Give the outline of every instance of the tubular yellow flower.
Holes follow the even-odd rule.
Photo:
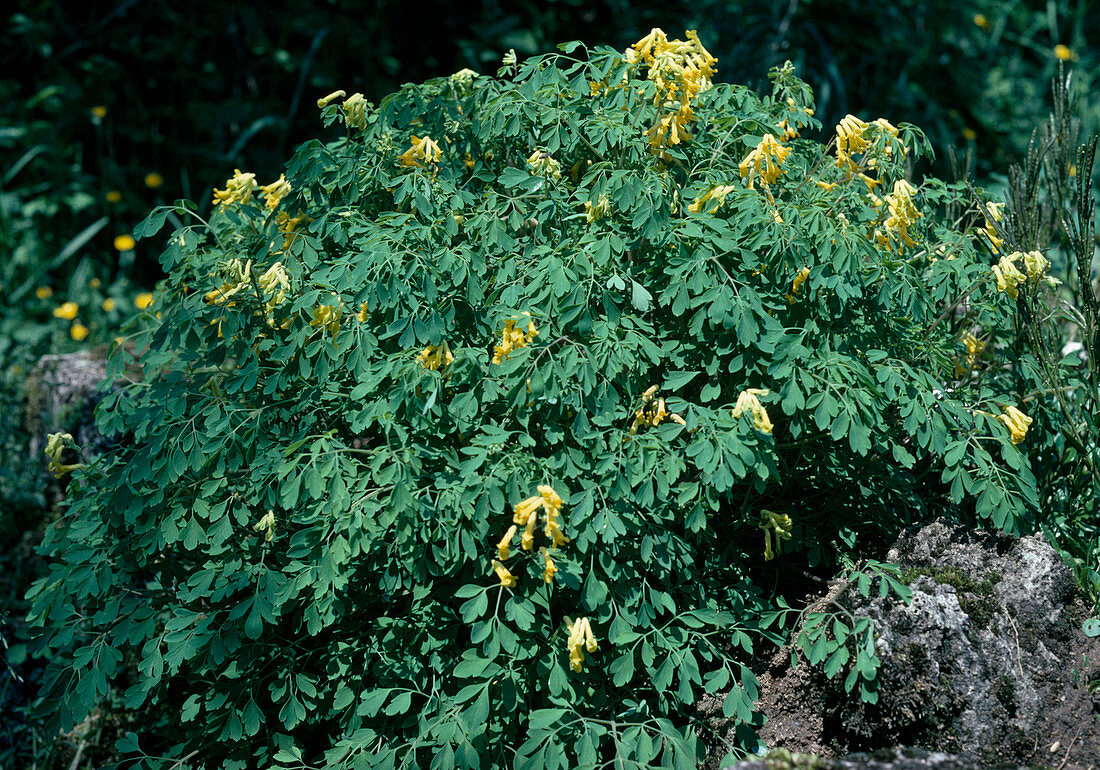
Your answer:
[[[528,516],[525,525],[525,529],[521,537],[521,549],[525,551],[530,551],[533,547],[535,529],[537,525],[537,511],[532,511]]]
[[[750,388],[741,392],[732,413],[733,419],[738,419],[742,414],[747,413],[751,415],[753,423],[755,429],[766,434],[772,434],[773,426],[764,407],[760,402],[758,397],[768,395],[769,391],[765,389]]]
[[[544,560],[544,565],[543,579],[545,583],[550,584],[553,582],[553,578],[557,570],[554,562],[549,553],[545,547],[541,547],[539,550]]]
[[[323,327],[330,333],[334,335],[339,331],[343,311],[342,307],[322,304],[314,308],[310,325],[316,327]]]
[[[899,246],[903,244],[910,247],[917,246],[916,242],[909,236],[908,229],[922,215],[916,208],[911,198],[917,191],[913,186],[904,180],[898,180],[894,185],[892,194],[886,196],[885,200],[890,215],[884,222],[888,244],[892,246],[894,239],[899,240]]]
[[[774,183],[785,172],[780,166],[791,152],[790,148],[785,147],[778,142],[772,134],[764,134],[761,141],[755,149],[749,153],[739,165],[739,172],[742,177],[747,179],[747,187],[754,188],[754,179],[757,175],[767,184]]]
[[[790,540],[792,523],[788,515],[780,515],[762,508],[759,526],[764,532],[765,540],[765,561],[771,561],[776,553],[781,553],[781,540]],[[774,537],[774,551],[773,548],[773,535]]]
[[[539,150],[535,150],[527,160],[527,165],[531,168],[532,172],[547,178],[557,180],[561,180],[561,168],[559,162],[552,157],[549,153]]]
[[[36,297],[41,300],[47,299],[52,296],[53,292],[52,288],[45,286],[38,286],[35,291]]]
[[[322,109],[330,104],[334,100],[345,97],[346,91],[342,90],[338,90],[318,99],[316,103],[318,108]]]
[[[356,317],[359,322],[366,322],[369,316],[368,309],[368,304],[365,300],[364,302],[362,302],[358,311]]]
[[[498,551],[498,559],[502,562],[508,559],[510,554],[510,549],[511,543],[517,531],[517,527],[514,523],[509,528],[501,540],[497,543],[496,547]]]
[[[803,266],[792,281],[791,290],[787,295],[787,301],[793,303],[797,294],[799,294],[802,287],[808,279],[810,272],[809,267]]]
[[[707,212],[711,214],[715,213],[724,202],[727,195],[737,189],[732,185],[716,185],[697,197],[688,207],[689,213],[699,213],[708,201],[714,204]]]
[[[366,113],[370,103],[367,101],[362,93],[355,93],[346,99],[342,104],[345,115],[345,125],[360,129],[365,129],[367,125]]]
[[[48,435],[47,442],[44,452],[49,459],[48,469],[55,478],[59,478],[63,475],[79,468],[85,467],[84,463],[66,464],[61,463],[61,456],[66,446],[75,446],[71,434],[61,432]]]
[[[296,216],[292,217],[285,211],[276,212],[275,221],[280,234],[284,236],[284,242],[282,246],[282,251],[289,249],[295,238],[299,227],[312,221],[312,218],[308,216],[299,210]]]
[[[512,588],[516,586],[516,579],[504,565],[498,559],[493,559],[491,563],[493,569],[500,580],[501,587]]]
[[[987,202],[984,207],[986,211],[985,224],[983,229],[979,231],[987,238],[991,246],[991,250],[995,254],[999,253],[999,249],[1003,243],[1003,239],[998,236],[994,223],[1003,221],[1003,210],[1004,203],[999,203]]]
[[[430,370],[438,370],[450,365],[453,361],[454,357],[449,348],[448,344],[444,341],[439,346],[433,345],[429,345],[422,350],[417,359],[424,368]]]
[[[269,510],[257,523],[253,525],[253,530],[257,532],[263,532],[265,542],[270,542],[273,540],[276,521],[273,511]]]
[[[213,189],[213,204],[224,206],[236,203],[249,203],[253,192],[258,186],[253,173],[242,173],[239,169],[235,169],[233,176],[226,181],[226,190]]]
[[[1069,47],[1063,44],[1058,44],[1053,48],[1053,53],[1056,58],[1062,61],[1076,60],[1078,57]]]
[[[528,498],[515,505],[513,509],[513,523],[520,525],[526,524],[530,515],[536,512],[538,508],[542,505],[543,501],[541,496],[538,495]]]
[[[113,243],[115,249],[120,252],[126,252],[134,249],[136,244],[135,240],[130,234],[123,234],[115,237]]]
[[[955,362],[955,373],[956,377],[962,377],[969,373],[974,367],[977,358],[984,349],[985,345],[970,332],[966,332],[963,336],[961,340],[966,350],[966,356],[961,360]]]
[[[569,651],[571,668],[577,672],[581,672],[584,660],[584,649],[591,653],[597,651],[598,646],[588,618],[584,617],[572,622],[567,616],[565,621],[568,632],[567,647]]]
[[[399,157],[402,165],[410,167],[417,167],[438,162],[442,153],[440,147],[428,135],[422,138],[412,135],[409,149]]]
[[[1022,255],[1017,252],[1010,255],[1002,256],[998,264],[993,266],[992,270],[996,280],[998,290],[1005,293],[1012,299],[1016,299],[1018,295],[1018,287],[1027,282],[1027,276],[1016,267],[1016,260]]]
[[[852,168],[856,164],[850,159],[852,155],[865,152],[870,144],[863,134],[870,125],[849,113],[836,127],[837,141],[837,166]]]
[[[526,332],[516,327],[517,321],[522,322],[523,318],[517,319],[505,319],[501,343],[494,347],[493,364],[501,364],[513,350],[527,346],[539,333],[528,311],[524,311],[521,315],[526,317],[528,322]]]
[[[605,194],[601,194],[595,204],[588,200],[584,204],[586,218],[586,222],[590,224],[604,218],[609,215],[611,209],[609,200]]]
[[[1029,279],[1036,282],[1043,278],[1049,270],[1050,266],[1050,262],[1038,251],[1033,251],[1023,254],[1023,262]]]
[[[153,300],[153,294],[148,292],[143,292],[136,295],[133,301],[136,308],[140,310],[144,310],[152,304]]]
[[[991,24],[988,19],[981,13],[973,15],[973,23],[983,30],[988,31],[991,29]]]
[[[68,301],[53,310],[53,316],[60,319],[71,320],[75,319],[80,308],[76,302]]]
[[[1004,414],[997,416],[996,419],[1002,422],[1010,432],[1011,440],[1013,444],[1019,444],[1025,439],[1027,431],[1033,419],[1027,416],[1015,406],[1003,407]]]
[[[79,323],[73,323],[70,328],[70,336],[75,341],[82,341],[87,338],[89,331],[87,327]]]
[[[281,174],[278,180],[268,185],[259,187],[265,198],[265,208],[269,211],[274,211],[280,203],[292,190],[291,184],[285,179],[285,175]]]

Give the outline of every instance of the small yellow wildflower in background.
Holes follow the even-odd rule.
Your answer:
[[[446,341],[438,345],[430,345],[424,348],[418,356],[417,360],[425,370],[439,370],[448,366],[454,361],[454,357]]]
[[[980,28],[986,31],[990,30],[992,26],[987,17],[980,13],[973,16],[973,23]]]
[[[52,288],[45,286],[40,286],[36,288],[35,294],[37,298],[41,300],[45,300],[52,296],[53,292]]]
[[[778,142],[772,134],[764,134],[761,141],[755,149],[749,153],[739,165],[739,171],[742,178],[747,178],[747,187],[751,189],[754,185],[754,179],[757,175],[767,184],[775,183],[782,174],[787,173],[781,167],[782,163],[791,152],[790,148],[785,147]]]
[[[164,183],[164,179],[161,174],[155,172],[151,172],[144,177],[144,183],[147,188],[154,189],[160,188]]]
[[[222,190],[214,189],[213,194],[213,204],[223,206],[238,203],[248,203],[251,199],[252,193],[258,186],[254,173],[242,173],[239,169],[235,169],[233,176],[226,181],[226,189]]]
[[[760,402],[758,396],[768,396],[770,390],[764,389],[751,388],[740,392],[736,404],[732,412],[732,417],[737,420],[743,414],[747,413],[751,415],[754,427],[758,431],[771,435],[773,427],[765,408]]]
[[[73,323],[70,328],[70,336],[75,341],[82,341],[87,338],[89,331],[87,327],[79,323]]]
[[[112,298],[107,298],[103,300],[101,305],[103,312],[112,312],[116,307],[116,301]]]
[[[1027,416],[1015,406],[1003,407],[1004,413],[995,418],[1000,421],[1008,428],[1011,438],[1012,444],[1019,444],[1025,439],[1028,428],[1033,421],[1033,419]]]
[[[601,194],[594,205],[590,200],[584,203],[586,222],[590,224],[604,218],[610,214],[611,207],[609,199],[605,194]]]
[[[774,558],[776,553],[781,553],[781,540],[790,540],[792,523],[788,515],[780,515],[762,508],[759,526],[764,532],[765,540],[765,560],[769,561]],[[773,535],[774,537],[774,551],[773,548]]]
[[[268,185],[262,186],[258,189],[263,193],[265,200],[265,208],[269,211],[274,211],[280,203],[292,190],[291,184],[285,179],[285,175],[281,174],[278,180]]]
[[[101,120],[107,115],[108,109],[106,106],[93,106],[90,111],[94,119]]]
[[[59,433],[49,434],[44,452],[49,459],[48,469],[55,478],[59,478],[63,475],[79,468],[85,467],[83,463],[71,464],[61,464],[61,454],[67,446],[73,445],[73,437],[68,433]]]
[[[526,332],[516,327],[516,321],[524,319],[505,319],[500,345],[495,346],[492,363],[499,364],[503,362],[513,350],[525,347],[537,337],[538,331],[528,311],[524,311],[522,315],[527,317],[528,322]]]
[[[89,282],[89,287],[94,290],[100,288],[102,284],[101,280],[98,278],[92,278]]]
[[[737,189],[732,185],[716,185],[697,197],[688,207],[689,213],[699,213],[707,202],[713,202],[714,204],[707,213],[714,214],[724,202],[727,195]]]
[[[590,622],[587,617],[578,618],[575,622],[566,617],[565,622],[569,635],[567,642],[571,666],[574,671],[581,672],[584,659],[584,652],[585,648],[590,654],[598,650],[598,645],[591,628]]]
[[[973,128],[969,127],[964,127],[961,132],[964,139],[968,141],[973,141],[977,139],[977,132]]]
[[[476,166],[476,161],[470,153],[466,152],[463,156],[463,165],[468,169],[472,170]]]
[[[493,559],[491,563],[494,570],[500,580],[501,587],[512,588],[516,586],[516,579],[510,572],[499,560]]]
[[[116,250],[120,252],[126,252],[134,249],[136,245],[135,239],[130,234],[123,234],[115,237],[113,241],[113,245]]]
[[[105,193],[105,200],[109,203],[113,204],[118,203],[122,200],[122,195],[120,191],[116,190],[112,190]]]
[[[360,129],[365,129],[367,125],[366,112],[370,104],[365,98],[363,94],[357,92],[346,99],[342,104],[345,115],[345,125]]]
[[[53,316],[60,319],[71,320],[75,319],[78,313],[79,307],[77,303],[71,301],[67,301],[53,310]]]
[[[336,99],[346,97],[346,91],[342,90],[337,90],[324,97],[318,99],[316,103],[318,108],[322,109]]]
[[[955,373],[956,377],[962,377],[969,373],[973,368],[977,358],[984,349],[985,344],[969,332],[965,332],[961,340],[966,350],[966,354],[963,360],[956,361],[955,366]]]
[[[1056,58],[1063,61],[1077,60],[1077,55],[1067,46],[1063,44],[1058,44],[1053,48],[1053,53]]]
[[[257,532],[263,532],[265,542],[269,542],[273,541],[276,522],[275,514],[270,509],[257,523],[253,525],[253,530]]]
[[[411,137],[409,149],[400,156],[401,165],[411,167],[420,167],[425,164],[437,163],[441,157],[442,152],[439,146],[428,136],[419,139],[416,135]]]
[[[144,292],[136,295],[133,301],[136,308],[140,310],[145,310],[153,303],[153,294],[148,292]]]
[[[535,150],[527,160],[527,164],[531,169],[533,173],[552,179],[557,180],[561,180],[561,167],[558,161],[553,158],[550,154],[541,150]]]

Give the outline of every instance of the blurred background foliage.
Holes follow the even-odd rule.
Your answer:
[[[1007,167],[1023,157],[1034,129],[1050,111],[1050,82],[1060,62],[1074,69],[1073,90],[1088,94],[1099,67],[1093,43],[1100,31],[1100,15],[1087,0],[948,1],[906,0],[871,5],[860,0],[473,0],[459,4],[427,0],[274,0],[261,4],[151,0],[25,0],[0,18],[0,292],[0,493],[0,641],[8,647],[0,679],[0,766],[54,744],[22,719],[37,671],[19,647],[23,594],[39,568],[28,559],[52,498],[41,459],[29,456],[22,387],[35,361],[44,354],[94,348],[114,339],[147,308],[149,288],[161,277],[156,244],[134,243],[129,232],[153,205],[185,197],[209,211],[210,192],[238,167],[274,180],[295,146],[321,130],[315,99],[338,88],[361,92],[375,102],[401,85],[470,68],[491,75],[511,48],[522,58],[574,39],[623,49],[657,25],[673,33],[694,28],[719,62],[719,79],[765,90],[767,70],[789,59],[815,91],[824,137],[845,114],[912,122],[925,130],[938,154],[934,171],[951,179],[955,172],[950,156],[972,154],[972,176],[989,189],[1003,184]],[[1095,131],[1100,104],[1083,99],[1083,137]]]

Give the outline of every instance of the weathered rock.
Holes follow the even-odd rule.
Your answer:
[[[865,599],[853,588],[834,590],[831,596],[858,616],[871,617],[878,633],[877,654],[881,661],[878,704],[862,704],[857,693],[844,693],[842,675],[830,681],[803,660],[791,668],[788,651],[781,651],[761,675],[761,709],[769,719],[759,733],[766,745],[831,757],[904,745],[959,756],[959,761],[986,766],[997,763],[1034,764],[1081,770],[1100,768],[1100,723],[1089,683],[1100,681],[1100,639],[1086,637],[1079,627],[1088,612],[1066,565],[1040,535],[1018,538],[937,523],[905,531],[886,559],[900,565],[914,596],[909,606],[890,598]]]
[[[47,434],[58,431],[71,432],[77,445],[96,449],[104,441],[95,426],[93,412],[101,396],[97,388],[106,376],[106,363],[103,356],[93,351],[79,351],[72,353],[46,355],[40,358],[30,375],[25,386],[26,410],[25,423],[30,436],[29,453],[31,461],[45,463],[42,453]]]
[[[827,759],[815,755],[793,754],[782,750],[772,751],[765,758],[741,761],[722,770],[980,770],[989,770],[988,766],[975,764],[955,755],[910,748],[894,748],[881,750],[871,753],[855,753],[841,759]],[[1019,766],[1003,764],[996,766],[997,770],[1015,770]]]

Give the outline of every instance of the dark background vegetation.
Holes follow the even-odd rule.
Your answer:
[[[38,666],[26,655],[22,637],[23,594],[37,571],[30,554],[55,495],[37,458],[28,457],[22,386],[37,357],[108,342],[126,318],[134,296],[160,279],[155,244],[119,252],[115,244],[156,203],[189,197],[208,211],[211,190],[238,168],[254,172],[262,182],[275,180],[296,144],[322,134],[315,100],[333,90],[361,91],[374,103],[403,84],[450,74],[465,66],[492,75],[509,48],[521,57],[551,50],[569,39],[623,49],[658,25],[674,36],[694,28],[719,62],[719,79],[760,88],[770,68],[790,59],[815,90],[825,134],[846,114],[916,123],[928,133],[938,154],[936,172],[950,177],[949,152],[973,152],[975,179],[993,187],[1026,148],[1033,128],[1048,114],[1050,80],[1061,58],[1075,69],[1076,90],[1087,94],[1098,65],[1092,44],[1100,30],[1100,9],[1085,0],[956,1],[770,0],[574,0],[435,2],[429,0],[216,2],[26,0],[0,17],[0,292],[0,485],[0,634],[7,650],[0,672],[0,767],[57,761],[52,736],[38,735],[26,715]],[[69,320],[53,317],[59,301],[77,301],[90,336],[75,341]],[[1086,113],[1086,132],[1095,125],[1096,106]]]

